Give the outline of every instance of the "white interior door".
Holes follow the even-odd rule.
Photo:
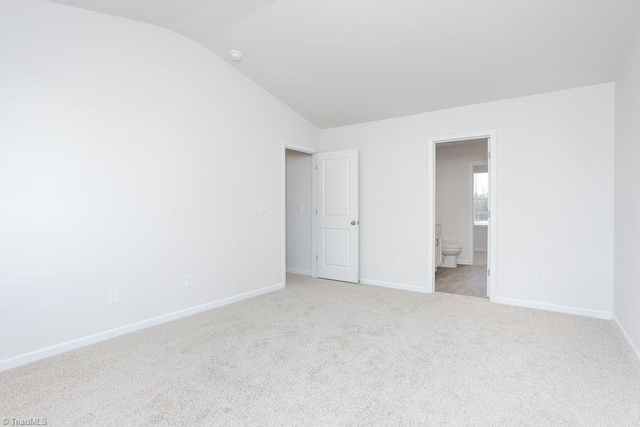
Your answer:
[[[344,150],[344,151],[326,152],[315,155],[317,175],[317,249],[317,272],[319,277],[335,280],[359,283],[359,219],[358,150]]]

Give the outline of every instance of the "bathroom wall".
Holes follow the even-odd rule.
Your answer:
[[[470,264],[472,257],[472,236],[473,230],[471,226],[472,212],[471,162],[487,161],[487,140],[479,140],[471,143],[468,141],[456,143],[438,144],[436,150],[436,222],[442,223],[444,242],[455,241],[462,245],[462,249],[457,258],[458,264]]]
[[[311,275],[312,269],[312,155],[290,150],[286,150],[286,244],[286,265],[287,271],[293,273]]]
[[[483,225],[475,225],[474,228],[474,240],[473,245],[475,251],[486,251],[488,243],[488,227]]]

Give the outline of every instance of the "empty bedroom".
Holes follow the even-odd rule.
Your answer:
[[[101,426],[180,425],[501,425],[640,426],[640,65],[640,3],[636,0],[450,0],[0,0],[0,425]]]

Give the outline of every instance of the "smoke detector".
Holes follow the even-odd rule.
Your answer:
[[[242,60],[243,56],[243,55],[240,51],[236,50],[231,50],[230,53],[231,59],[236,62],[240,62]]]

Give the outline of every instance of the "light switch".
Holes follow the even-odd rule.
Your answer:
[[[263,214],[261,215],[267,214],[268,210],[268,208],[267,204],[260,204],[259,207],[259,214]]]
[[[299,213],[302,213],[303,211],[303,206],[300,204],[299,204],[297,209]]]

